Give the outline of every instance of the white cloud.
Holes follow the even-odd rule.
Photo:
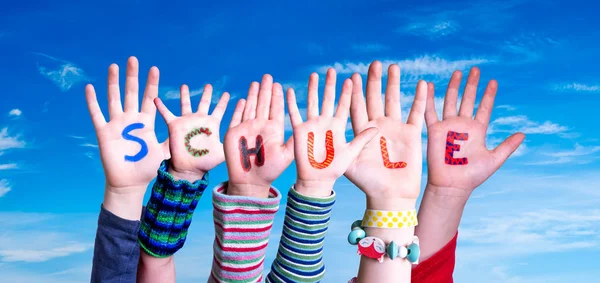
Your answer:
[[[8,164],[0,164],[0,170],[17,169],[18,167],[19,166],[15,163],[10,163]]]
[[[599,93],[600,91],[600,85],[590,85],[581,83],[577,83],[576,82],[572,83],[569,83],[553,85],[552,89],[556,91],[561,91],[565,92],[569,91],[574,92],[580,92]]]
[[[551,37],[543,36],[533,33],[529,34],[522,34],[518,36],[515,36],[510,39],[505,41],[502,46],[502,49],[507,52],[520,56],[523,60],[528,61],[538,60],[543,58],[543,55],[546,50],[552,47],[559,45],[559,42],[552,38]]]
[[[0,132],[0,151],[17,148],[23,148],[27,145],[24,141],[20,140],[20,136],[13,136],[9,135],[8,130],[8,128],[4,127]]]
[[[221,95],[225,90],[224,90],[229,80],[229,76],[223,76],[211,84],[213,88],[212,97],[212,103],[217,103]],[[167,100],[172,99],[180,99],[180,89],[175,87],[165,87],[167,88],[161,89],[162,97]],[[190,89],[190,97],[198,96],[203,94],[204,86],[203,84],[201,88],[194,89]],[[232,94],[231,98],[235,97]]]
[[[499,118],[493,121],[490,126],[488,133],[499,132],[522,132],[526,134],[558,134],[563,133],[569,130],[569,128],[549,121],[546,121],[542,123],[529,120],[528,116],[522,115],[517,115],[515,116],[508,116]]]
[[[401,32],[406,32],[414,35],[421,36],[425,36],[431,39],[436,39],[448,36],[455,33],[459,31],[460,26],[457,22],[450,20],[445,20],[441,21],[417,22],[414,22],[404,27],[397,30]]]
[[[89,244],[74,243],[67,245],[49,249],[42,250],[26,249],[10,249],[0,250],[0,256],[3,262],[15,262],[19,261],[26,262],[42,262],[47,261],[54,258],[63,257],[76,253],[80,253],[89,250],[92,246]]]
[[[391,49],[390,48],[390,47],[386,45],[378,43],[362,43],[358,44],[353,44],[352,47],[353,50],[359,52],[369,53],[374,52],[378,52]]]
[[[85,152],[84,155],[89,158],[92,159],[94,159],[94,153],[92,152]]]
[[[600,146],[583,146],[577,143],[576,143],[573,150],[558,150],[554,148],[552,150],[548,150],[544,148],[540,149],[538,155],[541,156],[539,160],[537,160],[525,163],[525,165],[547,165],[570,164],[587,164],[592,162],[600,158],[599,154],[596,154],[600,152]]]
[[[554,157],[577,157],[590,155],[595,153],[600,152],[600,146],[591,146],[589,147],[583,146],[577,143],[574,148],[573,150],[563,151],[558,151],[547,153],[547,155]]]
[[[7,179],[0,179],[0,197],[2,197],[7,194],[7,193],[11,191],[11,186]]]
[[[74,64],[68,61],[60,59],[41,53],[35,53],[43,62],[42,63],[38,62],[38,70],[41,75],[49,79],[63,91],[66,91],[75,85],[82,82],[89,81],[90,79],[81,68],[78,67]]]
[[[98,145],[97,144],[87,143],[82,143],[84,144],[80,144],[80,146],[85,147],[99,148],[98,147]]]
[[[513,111],[517,109],[516,107],[509,105],[499,105],[494,108],[503,109],[504,109],[508,111]]]
[[[10,110],[8,115],[12,117],[18,117],[22,115],[22,111],[19,109],[14,109]]]
[[[72,135],[67,135],[70,137],[76,139],[84,139],[86,138],[82,136]]]
[[[448,78],[456,70],[462,70],[475,65],[491,62],[490,60],[482,58],[474,58],[468,59],[450,60],[433,55],[424,55],[413,59],[395,60],[387,60],[381,61],[385,72],[387,72],[387,67],[394,63],[400,65],[402,76],[407,76],[409,80],[414,80],[421,79],[425,76],[433,76],[437,78]],[[324,66],[318,67],[319,72],[324,73],[329,67],[333,67],[339,74],[350,74],[356,72],[363,75],[367,74],[370,62],[336,62],[329,66]]]

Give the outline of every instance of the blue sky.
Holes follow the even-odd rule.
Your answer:
[[[102,108],[106,110],[106,75],[109,64],[115,62],[123,68],[130,54],[139,57],[143,84],[148,70],[154,64],[161,69],[161,96],[170,108],[177,109],[177,87],[184,82],[199,93],[205,83],[212,83],[217,93],[228,91],[237,99],[244,96],[250,82],[269,72],[282,85],[295,88],[304,108],[309,72],[323,73],[328,66],[334,66],[342,78],[358,71],[365,76],[368,64],[375,59],[401,65],[404,110],[408,109],[418,79],[433,81],[437,89],[436,107],[441,110],[442,96],[452,70],[480,66],[483,83],[495,77],[500,83],[487,144],[493,147],[515,130],[528,134],[524,144],[497,174],[472,194],[461,223],[455,275],[456,282],[592,282],[600,275],[592,260],[600,255],[600,176],[600,135],[592,112],[600,103],[599,57],[597,5],[586,1],[534,1],[520,0],[499,2],[425,1],[405,6],[397,1],[310,1],[294,4],[277,1],[218,3],[139,1],[104,1],[100,4],[60,1],[11,2],[0,9],[0,96],[0,273],[6,282],[82,282],[89,278],[97,214],[102,200],[104,181],[94,131],[85,105],[84,86],[89,81],[95,85]],[[328,271],[324,282],[344,282],[356,273],[359,258],[345,240],[350,222],[362,216],[355,213],[364,207],[364,195],[343,177],[335,184],[338,197],[327,240],[325,258]],[[185,248],[176,256],[178,282],[195,282],[208,277],[212,239],[210,196],[205,194],[198,209]],[[292,165],[274,184],[284,192],[294,182],[295,169]],[[273,231],[268,263],[272,260],[281,231],[282,212]],[[211,186],[227,178],[224,164],[211,172]],[[160,140],[166,139],[166,124],[157,117],[157,133]],[[233,108],[229,107],[222,130],[223,134]]]

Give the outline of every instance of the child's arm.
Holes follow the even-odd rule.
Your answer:
[[[261,84],[253,81],[248,92],[247,100],[240,100],[234,112],[229,129],[225,136],[224,144],[227,167],[230,180],[213,191],[213,198],[215,229],[214,258],[209,282],[257,282],[262,280],[265,253],[274,217],[279,205],[280,193],[270,185],[290,164],[294,157],[292,139],[284,144],[284,104],[282,86],[278,83],[274,83],[271,75],[265,75]]]
[[[322,280],[325,273],[323,258],[323,245],[329,222],[329,216],[335,200],[333,189],[335,181],[343,174],[366,144],[376,135],[377,130],[372,128],[359,132],[353,141],[347,144],[345,135],[352,92],[352,83],[349,79],[344,82],[337,109],[334,115],[336,75],[334,69],[329,69],[327,74],[322,106],[320,116],[318,105],[318,74],[312,74],[309,81],[307,121],[303,122],[298,109],[293,89],[288,89],[288,106],[292,126],[298,179],[294,187],[289,191],[284,226],[277,256],[271,267],[267,282],[318,282]]]
[[[208,171],[224,161],[223,145],[220,141],[219,134],[220,123],[228,103],[229,93],[224,93],[212,113],[208,116],[212,93],[211,85],[205,86],[198,108],[197,112],[193,113],[190,101],[189,88],[184,84],[180,89],[181,99],[181,117],[176,117],[157,97],[154,102],[169,128],[169,146],[171,159],[164,161],[159,169],[156,183],[153,187],[151,196],[143,216],[139,236],[139,240],[142,250],[138,271],[138,282],[175,282],[175,267],[173,255],[184,245],[195,208],[205,189],[208,184]]]
[[[106,181],[104,199],[99,218],[94,250],[91,282],[134,282],[136,278],[137,262],[139,258],[139,246],[137,242],[137,235],[140,225],[139,221],[142,209],[142,202],[147,186],[154,177],[160,163],[168,153],[163,145],[159,144],[154,132],[155,108],[152,101],[158,94],[158,70],[155,66],[150,69],[141,110],[138,110],[138,60],[134,57],[130,57],[127,65],[124,109],[121,105],[119,86],[119,70],[116,64],[110,65],[108,75],[108,100],[110,120],[107,124],[98,103],[93,85],[86,85],[86,100],[96,132]]]
[[[363,94],[361,77],[358,73],[351,76],[354,86],[351,111],[352,125],[355,133],[369,127],[379,127],[379,133],[363,150],[345,174],[351,181],[366,194],[367,208],[372,211],[365,213],[365,219],[349,237],[361,252],[360,267],[358,273],[357,282],[410,282],[411,262],[399,252],[413,243],[414,227],[417,223],[414,209],[420,190],[422,167],[421,135],[426,99],[426,84],[422,80],[418,83],[412,107],[406,123],[402,122],[400,99],[400,67],[394,64],[389,67],[387,83],[385,91],[385,105],[382,101],[382,64],[375,60],[369,67],[366,89],[366,102]],[[357,220],[364,214],[357,214]]]
[[[444,247],[455,247],[455,237],[465,205],[472,191],[490,177],[518,147],[524,139],[524,134],[517,133],[508,138],[494,150],[487,150],[486,145],[486,134],[498,85],[495,79],[489,82],[475,117],[473,118],[477,87],[480,75],[478,68],[474,67],[470,71],[460,107],[457,115],[457,99],[462,73],[458,71],[454,72],[450,81],[444,103],[443,118],[440,122],[434,108],[434,93],[433,84],[429,84],[428,89],[427,107],[425,116],[428,132],[427,162],[428,166],[428,181],[419,212],[420,225],[415,230],[421,241],[421,256],[424,261]],[[447,271],[444,277],[435,277],[437,282],[451,282],[453,265],[449,268],[439,267]],[[418,267],[414,270],[420,273],[421,282],[431,282],[431,278],[424,277]],[[442,261],[432,258],[433,262],[448,263],[455,261]],[[429,272],[435,272],[434,268],[428,267]]]

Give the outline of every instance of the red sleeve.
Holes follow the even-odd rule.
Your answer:
[[[412,271],[412,277],[411,282],[416,283],[434,282],[439,283],[453,283],[453,273],[455,265],[455,255],[458,232],[452,240],[451,240],[440,250],[431,257],[423,262],[418,264]]]

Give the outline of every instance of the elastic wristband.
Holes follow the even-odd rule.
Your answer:
[[[416,210],[402,211],[394,211],[374,210],[366,209],[362,222],[362,227],[381,228],[395,229],[402,228],[406,228],[413,227],[418,225],[417,214]]]
[[[156,181],[152,189],[151,195],[143,215],[140,229],[138,235],[138,241],[143,249],[150,255],[157,257],[167,257],[172,255],[179,250],[183,246],[186,239],[188,229],[191,223],[192,216],[198,201],[208,184],[209,175],[207,171],[204,175],[203,178],[192,183],[186,180],[176,180],[167,172],[168,168],[169,160],[165,160],[160,164]]]

